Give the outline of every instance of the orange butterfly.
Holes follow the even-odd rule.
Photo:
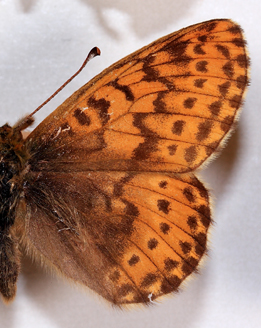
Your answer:
[[[121,60],[104,71],[76,92],[51,114],[24,140],[20,132],[32,123],[31,114],[13,128],[6,124],[0,128],[0,157],[1,176],[0,189],[1,205],[0,236],[0,291],[5,302],[13,299],[16,291],[16,283],[20,268],[20,246],[37,259],[73,281],[87,286],[109,301],[117,305],[128,303],[147,303],[163,295],[177,291],[180,285],[191,273],[195,272],[202,257],[206,253],[207,234],[211,221],[209,193],[193,172],[211,159],[222,147],[230,134],[238,115],[248,80],[249,61],[241,28],[230,20],[217,19],[191,26],[162,38]]]

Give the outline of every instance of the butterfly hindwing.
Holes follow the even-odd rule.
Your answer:
[[[46,260],[59,272],[76,282],[86,285],[108,300],[116,304],[126,303],[149,302],[149,294],[154,299],[159,296],[177,290],[182,281],[195,270],[206,249],[207,231],[211,222],[208,192],[198,179],[187,175],[179,176],[156,173],[90,172],[69,174],[51,173],[38,177],[33,186],[28,185],[25,191],[27,206],[26,213],[23,213],[19,224],[24,226],[19,229],[24,232],[23,242],[31,253]]]

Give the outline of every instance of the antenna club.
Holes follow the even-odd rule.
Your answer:
[[[94,47],[89,53],[88,57],[91,56],[93,57],[98,56],[101,54],[101,50],[97,47]]]

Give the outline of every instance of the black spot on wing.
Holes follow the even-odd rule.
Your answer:
[[[192,109],[194,106],[197,100],[198,99],[194,97],[190,97],[186,99],[185,99],[183,103],[184,107],[187,109]]]
[[[148,242],[147,244],[149,249],[152,250],[156,248],[158,244],[158,242],[155,238],[151,238]]]
[[[126,205],[125,210],[126,215],[134,217],[138,217],[140,213],[139,214],[139,210],[137,206],[130,202],[124,199],[122,199],[123,203]]]
[[[185,189],[184,187],[183,194],[187,199],[190,202],[195,202],[195,197],[193,191],[194,190],[190,187],[186,187]]]
[[[232,34],[235,35],[237,34],[241,34],[242,32],[242,28],[241,30],[240,26],[236,25],[234,25],[232,26],[227,30]]]
[[[168,182],[163,180],[164,181],[160,181],[159,186],[161,188],[166,189],[166,188],[168,184]]]
[[[188,254],[191,250],[192,247],[190,243],[186,242],[184,242],[180,241],[179,243],[183,253],[186,254]]]
[[[228,61],[222,68],[223,71],[225,75],[226,75],[230,78],[232,78],[234,74],[234,67],[231,61]]]
[[[80,125],[85,125],[89,126],[91,122],[90,117],[86,115],[84,111],[83,111],[79,108],[77,108],[74,112],[73,116],[75,117]]]
[[[203,44],[197,44],[195,45],[193,50],[195,54],[203,55],[207,53],[203,50],[202,45]]]
[[[194,86],[198,88],[203,88],[204,84],[207,80],[208,79],[203,79],[199,78],[199,79],[194,80]]]
[[[198,37],[198,41],[202,42],[206,42],[207,40],[207,35],[202,35]]]
[[[131,181],[134,177],[134,174],[129,173],[131,174],[127,174],[123,177],[116,183],[114,184],[114,188],[113,195],[116,197],[118,197],[122,196],[123,192],[123,189],[124,185]]]
[[[135,265],[140,261],[140,257],[135,254],[134,253],[128,262],[130,266],[134,266]]]
[[[228,48],[220,44],[217,44],[216,47],[219,52],[226,58],[228,58],[226,59],[230,58],[230,53]]]
[[[200,61],[196,63],[196,70],[203,73],[207,73],[208,71],[207,67],[208,63],[206,60],[202,60],[204,61]]]
[[[111,85],[116,89],[124,93],[125,96],[127,101],[134,101],[134,96],[132,92],[130,87],[126,85],[120,85],[118,82],[118,80],[116,80],[109,83],[109,85]]]
[[[212,103],[211,103],[208,107],[211,113],[211,114],[216,116],[219,115],[222,105],[222,102],[220,101],[216,101]]]
[[[172,128],[172,133],[179,136],[182,134],[184,127],[186,123],[186,122],[182,120],[178,120],[174,122]]]
[[[194,162],[197,157],[198,153],[196,146],[193,145],[185,149],[184,154],[184,159],[189,163],[190,163]]]
[[[179,263],[176,261],[168,257],[168,259],[167,257],[164,261],[165,266],[164,269],[169,272],[170,271],[176,268],[177,268]]]
[[[171,156],[175,155],[176,151],[177,151],[177,147],[179,147],[175,144],[171,145],[170,145],[166,148],[168,148],[169,154]]]
[[[236,81],[236,85],[238,89],[242,89],[243,90],[246,86],[248,82],[247,81],[247,77],[243,75],[241,75],[237,77]]]
[[[223,97],[226,97],[227,94],[231,85],[231,82],[229,81],[225,81],[227,82],[222,83],[224,84],[218,85],[219,91]]]
[[[168,234],[170,230],[170,228],[169,224],[165,223],[166,222],[161,222],[160,225],[160,229],[163,234]]]
[[[157,151],[158,147],[159,138],[156,133],[150,130],[146,125],[145,121],[146,117],[150,114],[142,113],[134,113],[133,116],[133,125],[139,129],[141,133],[144,137],[144,141],[139,144],[133,152],[133,159],[140,160],[144,160],[149,159],[152,153]]]
[[[156,282],[158,278],[156,274],[152,273],[148,273],[144,278],[141,284],[142,289],[143,288],[146,288],[152,285]]]
[[[213,126],[213,122],[209,120],[205,120],[207,121],[201,122],[198,126],[198,131],[196,135],[196,139],[200,142],[201,142],[209,137],[210,134]]]
[[[217,22],[215,21],[210,21],[208,22],[202,23],[201,26],[198,27],[198,30],[201,31],[205,31],[209,33],[210,32],[216,28],[217,24]]]
[[[159,92],[156,99],[153,102],[154,107],[154,111],[158,113],[164,113],[168,112],[164,99],[165,95],[165,92]]]
[[[110,106],[110,102],[105,100],[104,98],[98,99],[97,101],[94,97],[90,97],[88,101],[88,106],[95,108],[97,111],[103,124],[105,124],[109,121],[110,117],[109,113],[108,115],[108,110]]]
[[[187,223],[191,230],[193,231],[197,229],[198,225],[196,216],[190,215],[192,216],[188,216],[187,221]]]
[[[168,214],[170,210],[170,202],[167,200],[163,199],[159,199],[157,202],[157,204],[158,210],[166,214]]]

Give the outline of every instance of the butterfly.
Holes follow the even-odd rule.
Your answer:
[[[223,147],[237,120],[248,81],[249,60],[241,27],[228,19],[216,19],[187,27],[164,37],[122,59],[105,70],[73,94],[41,123],[24,139],[21,132],[33,123],[32,115],[28,116],[13,127],[6,124],[0,128],[0,195],[1,199],[0,240],[0,292],[4,301],[9,302],[15,297],[17,279],[19,274],[21,252],[24,251],[48,267],[72,281],[88,287],[110,302],[119,306],[132,303],[148,304],[159,297],[177,291],[186,278],[196,271],[203,256],[206,252],[208,231],[212,221],[209,192],[194,173],[216,156],[217,152]]]

